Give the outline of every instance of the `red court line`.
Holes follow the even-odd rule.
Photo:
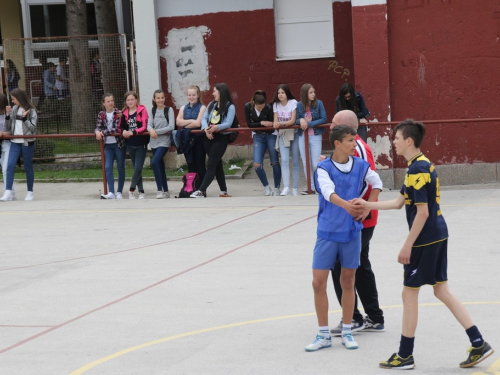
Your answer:
[[[21,269],[29,268],[47,265],[79,260],[99,257],[111,255],[133,251],[166,244],[183,240],[195,237],[208,232],[212,231],[221,227],[229,224],[243,219],[262,212],[269,209],[274,208],[274,206],[270,206],[260,210],[224,223],[208,229],[195,234],[175,239],[152,244],[137,247],[128,249],[105,253],[86,256],[71,258],[55,261],[15,267],[9,268],[0,269],[0,272]]]
[[[220,255],[173,275],[125,296],[108,303],[102,306],[98,307],[78,316],[25,339],[4,349],[0,350],[0,354],[4,353],[60,328],[79,320],[96,312],[116,304],[155,287],[175,278],[202,267],[237,251],[260,241],[275,234],[302,223],[310,219],[317,217],[317,215],[313,215],[275,231],[228,251]]]

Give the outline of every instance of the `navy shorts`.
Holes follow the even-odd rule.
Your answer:
[[[330,241],[318,237],[314,249],[312,269],[327,270],[333,269],[335,264],[338,259],[340,260],[341,267],[351,269],[357,269],[360,263],[361,243],[361,231],[359,231],[356,237],[349,242],[345,243]]]
[[[447,281],[447,239],[442,241],[428,245],[417,247],[412,247],[412,250],[410,260],[410,264],[404,266],[404,286],[412,288],[418,288],[424,285],[434,285]]]

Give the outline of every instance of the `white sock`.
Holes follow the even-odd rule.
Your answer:
[[[320,334],[327,339],[330,338],[329,326],[320,326],[319,329],[319,334]]]
[[[349,333],[351,333],[351,330],[352,324],[342,324],[342,335]]]

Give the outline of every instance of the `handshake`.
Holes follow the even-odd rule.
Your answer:
[[[369,207],[370,203],[361,198],[354,198],[354,199],[347,201],[343,208],[352,216],[353,216],[356,221],[363,221],[368,215],[370,211]]]

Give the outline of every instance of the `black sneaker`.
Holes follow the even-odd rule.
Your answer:
[[[412,354],[406,358],[402,358],[397,355],[397,353],[395,353],[386,361],[380,362],[379,365],[380,368],[389,369],[396,369],[407,370],[415,368],[415,366],[414,359]]]
[[[364,320],[364,324],[365,328],[364,329],[365,331],[374,332],[384,332],[385,330],[384,324],[382,323],[377,323],[373,322],[370,318],[366,317]]]
[[[342,329],[343,321],[341,320],[338,326],[330,330],[331,335],[335,337],[341,336],[342,332]],[[360,322],[352,321],[352,325],[351,330],[353,333],[364,329],[365,327],[363,322]]]
[[[466,361],[460,363],[460,368],[468,368],[473,366],[479,363],[494,353],[494,349],[485,341],[482,346],[478,348],[471,347],[467,350],[468,354]]]

